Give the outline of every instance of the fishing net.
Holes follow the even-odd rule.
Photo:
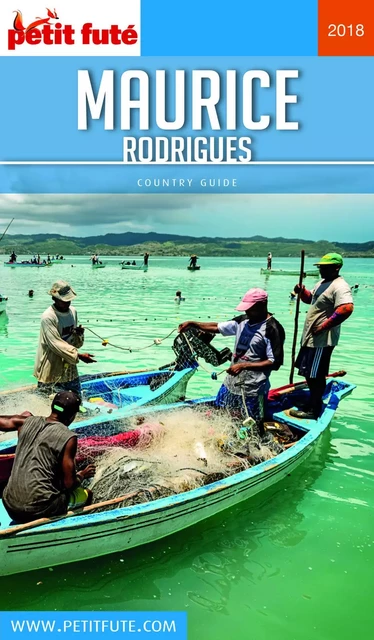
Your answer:
[[[80,377],[84,412],[77,414],[76,422],[100,415],[114,418],[116,410],[126,408],[137,403],[142,404],[168,404],[185,400],[187,391],[187,385],[198,366],[195,352],[188,346],[186,341],[182,339],[181,344],[184,348],[173,347],[176,356],[173,361],[157,369],[151,370],[144,369],[137,372],[109,372],[83,376]],[[23,388],[0,393],[0,414],[7,415],[17,414],[27,410],[36,415],[48,415],[50,411],[51,401],[59,389],[57,380],[56,385],[50,384],[45,392],[40,392],[35,385]]]
[[[82,438],[78,444],[78,460],[81,467],[94,460],[96,466],[96,474],[89,486],[97,503],[125,496],[123,501],[126,505],[139,503],[187,491],[216,481],[269,459],[283,450],[282,438],[278,438],[268,432],[266,440],[261,441],[255,433],[246,428],[226,411],[204,407],[185,408],[153,413],[124,423],[122,426],[125,438],[119,447],[117,438]],[[121,505],[117,503],[104,508],[116,508]]]

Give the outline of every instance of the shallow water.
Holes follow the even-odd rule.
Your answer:
[[[358,386],[352,395],[343,401],[331,426],[312,455],[294,474],[254,499],[179,534],[140,549],[77,564],[0,579],[2,609],[79,610],[187,610],[190,638],[200,638],[203,624],[205,639],[227,638],[229,634],[242,639],[337,639],[369,636],[368,625],[373,622],[372,599],[374,476],[373,398],[374,388],[371,376],[374,356],[374,260],[347,259],[343,274],[351,284],[359,283],[354,314],[343,326],[341,341],[333,356],[332,370],[347,369],[347,378]],[[173,360],[172,337],[156,347],[152,340],[164,337],[184,319],[221,320],[232,317],[241,296],[251,286],[264,286],[269,293],[270,309],[287,329],[286,365],[272,376],[272,387],[288,381],[295,304],[289,301],[289,293],[296,281],[295,277],[260,276],[264,260],[237,258],[201,258],[201,272],[190,273],[186,268],[186,258],[151,258],[149,273],[121,271],[118,258],[107,258],[107,268],[93,271],[86,257],[72,258],[47,270],[1,268],[1,292],[9,296],[7,316],[0,318],[0,366],[1,388],[33,383],[32,370],[39,329],[39,316],[49,304],[47,292],[54,280],[68,279],[78,293],[76,305],[81,323],[118,346],[136,349],[152,346],[137,353],[101,346],[101,341],[86,330],[85,349],[96,355],[98,363],[80,367],[82,373],[129,368],[157,367]],[[208,372],[200,370],[189,383],[189,397],[215,392],[220,383],[212,381]],[[275,259],[273,268],[298,269],[298,259]],[[187,300],[179,306],[174,303],[175,290],[180,289]],[[232,340],[216,337],[215,347],[232,346]],[[26,295],[30,287],[36,292],[32,300]],[[302,307],[300,326],[306,312]],[[315,281],[307,278],[307,287]]]

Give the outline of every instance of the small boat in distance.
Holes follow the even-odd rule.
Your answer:
[[[295,276],[299,276],[300,272],[299,271],[289,270],[285,270],[279,269],[281,270],[265,269],[261,268],[260,273],[263,275],[272,275]],[[304,272],[303,277],[317,277],[319,276],[319,272],[318,270],[314,270],[312,271],[308,271]]]
[[[4,262],[4,266],[11,267],[11,268],[20,267],[29,267],[40,268],[50,266],[46,263],[34,263],[26,261],[22,262]]]
[[[196,265],[198,266],[187,266],[187,268],[189,271],[193,271],[200,270],[200,265]]]
[[[126,270],[141,270],[145,272],[148,271],[148,265],[145,265],[143,264],[139,266],[137,265],[133,265],[129,264],[129,265],[121,263],[121,269]]]
[[[105,268],[106,265],[101,263],[96,263],[98,264],[92,264],[92,268],[95,269]]]

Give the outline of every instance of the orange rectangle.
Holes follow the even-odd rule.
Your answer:
[[[372,0],[319,0],[318,11],[318,56],[374,56],[374,6]]]

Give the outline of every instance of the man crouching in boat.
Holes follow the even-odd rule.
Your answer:
[[[235,345],[231,365],[227,372],[227,376],[217,395],[217,405],[232,410],[240,410],[245,419],[247,414],[257,422],[260,435],[264,434],[264,428],[263,424],[265,416],[267,395],[270,388],[269,378],[272,370],[278,370],[283,363],[284,356],[283,349],[285,334],[283,327],[267,310],[268,295],[264,290],[257,288],[252,288],[244,296],[241,302],[236,309],[240,311],[245,311],[245,315],[239,316],[230,321],[217,323],[212,322],[204,323],[189,321],[182,323],[179,328],[180,333],[193,326],[207,332],[218,333],[224,336],[236,336]]]
[[[80,398],[72,391],[58,392],[52,403],[50,416],[46,418],[23,414],[0,419],[0,429],[6,431],[18,429],[18,441],[15,458],[10,478],[3,494],[3,503],[9,515],[15,522],[24,523],[40,518],[57,516],[66,514],[69,509],[79,508],[92,502],[92,492],[80,487],[83,480],[92,477],[96,468],[91,464],[77,474],[75,466],[75,459],[77,447],[77,438],[67,427],[73,422],[81,404]]]

